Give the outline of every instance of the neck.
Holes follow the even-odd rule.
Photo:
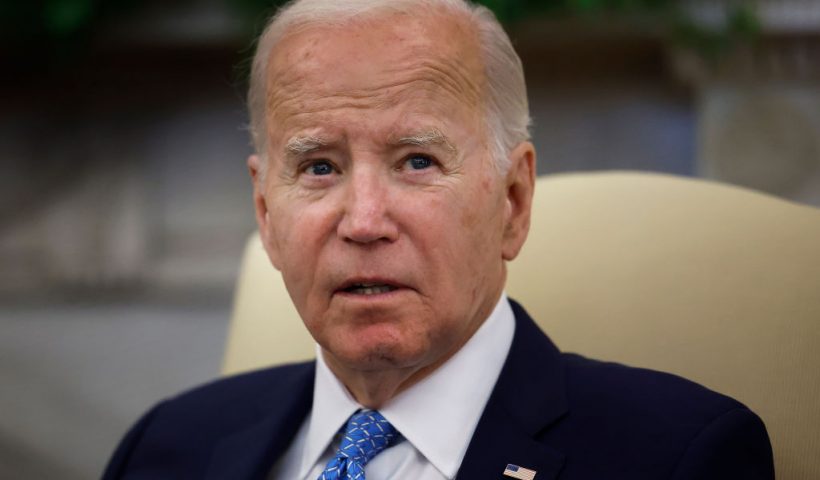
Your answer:
[[[327,365],[334,374],[345,386],[349,392],[360,405],[375,410],[380,408],[391,399],[423,377],[419,375],[421,371],[410,368],[372,371],[360,371],[348,369],[343,366],[325,351],[324,356]]]

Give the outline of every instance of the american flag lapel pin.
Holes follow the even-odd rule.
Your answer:
[[[504,476],[522,480],[533,480],[537,472],[536,471],[511,464],[508,464],[503,472]]]

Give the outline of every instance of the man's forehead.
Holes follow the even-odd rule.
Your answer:
[[[316,46],[322,49],[343,43],[361,41],[366,45],[376,36],[380,37],[386,45],[397,46],[411,54],[415,52],[435,52],[462,56],[471,47],[477,46],[477,31],[464,15],[439,9],[428,12],[420,11],[414,14],[407,13],[373,12],[338,22],[334,21],[298,24],[284,31],[277,45],[271,52],[275,59],[280,52],[289,61],[299,61],[308,60]],[[370,44],[375,47],[380,45]]]
[[[484,77],[478,44],[463,20],[452,15],[423,17],[394,14],[392,16],[376,17],[343,25],[305,27],[286,34],[272,52],[269,66],[267,107],[270,113],[309,113],[314,106],[311,101],[336,97],[342,106],[402,100],[401,95],[440,94],[444,91],[471,105],[479,105]],[[326,108],[328,104],[322,103],[317,108]]]

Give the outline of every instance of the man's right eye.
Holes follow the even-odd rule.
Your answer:
[[[326,161],[317,161],[312,163],[305,168],[305,172],[313,175],[320,176],[329,175],[333,173],[334,169],[330,163]]]

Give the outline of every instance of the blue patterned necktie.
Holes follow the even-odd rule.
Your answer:
[[[374,457],[389,446],[398,435],[395,429],[378,411],[370,411],[360,411],[352,415],[348,421],[340,445],[335,457],[329,461],[325,469],[317,480],[365,480],[364,466]]]

